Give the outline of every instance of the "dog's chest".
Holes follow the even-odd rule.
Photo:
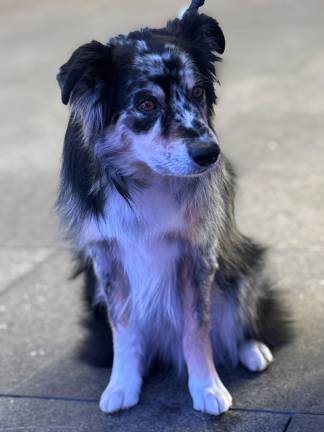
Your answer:
[[[99,219],[90,219],[87,224],[85,232],[86,242],[99,240],[113,240],[122,245],[143,243],[152,241],[157,242],[159,238],[164,238],[172,234],[178,234],[185,231],[186,225],[185,210],[183,205],[179,204],[174,195],[161,184],[157,184],[147,188],[132,192],[130,204],[117,192],[113,190],[108,193],[103,217]]]
[[[181,232],[184,228],[184,218],[183,209],[171,194],[158,185],[135,194],[133,200],[133,210],[126,204],[127,208],[119,200],[110,207],[110,211],[115,212],[115,216],[111,213],[110,228],[119,245],[121,262],[128,277],[131,291],[132,308],[136,311],[136,315],[143,324],[149,320],[162,318],[161,314],[167,315],[168,321],[176,322],[177,313],[176,308],[177,301],[176,296],[176,269],[179,252],[179,246],[172,234]]]
[[[136,310],[136,316],[144,322],[151,318],[157,319],[157,314],[163,313],[167,315],[169,321],[176,322],[177,312],[176,285],[177,261],[180,251],[180,247],[174,234],[179,234],[184,230],[185,224],[184,210],[174,197],[160,186],[155,186],[132,195],[132,202],[131,206],[118,194],[114,192],[108,197],[104,219],[88,225],[88,235],[97,240],[114,240],[118,246],[118,257],[129,280],[132,308]]]

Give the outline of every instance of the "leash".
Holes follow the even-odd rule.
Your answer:
[[[180,19],[182,19],[184,16],[185,15],[189,13],[198,13],[198,9],[205,3],[205,0],[192,0],[189,6],[185,5],[179,10],[178,17]]]
[[[190,5],[186,12],[193,11],[198,11],[199,8],[204,5],[205,0],[192,0]]]

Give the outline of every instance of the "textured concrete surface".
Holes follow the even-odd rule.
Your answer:
[[[155,2],[121,0],[69,1],[1,0],[0,7],[1,86],[0,91],[1,145],[0,178],[0,431],[56,432],[61,431],[210,431],[319,432],[324,430],[324,189],[324,74],[323,20],[324,6],[322,1],[280,0],[207,0],[206,12],[218,17],[227,38],[227,50],[220,71],[222,86],[218,89],[219,101],[215,121],[224,151],[231,157],[239,173],[239,191],[237,203],[237,215],[241,230],[271,245],[270,260],[273,271],[292,306],[297,321],[298,337],[294,343],[277,353],[275,364],[263,375],[253,375],[240,369],[234,372],[220,371],[234,398],[234,410],[220,418],[213,418],[193,411],[186,386],[171,376],[159,375],[146,383],[140,405],[126,413],[109,416],[101,414],[96,404],[109,376],[109,371],[94,369],[75,360],[75,350],[82,336],[79,325],[82,311],[79,295],[79,281],[68,281],[71,259],[67,247],[58,234],[57,222],[52,209],[56,191],[61,147],[67,116],[66,110],[60,103],[55,73],[74,47],[91,39],[106,40],[109,36],[145,25],[160,26],[179,9],[183,1],[159,0]]]

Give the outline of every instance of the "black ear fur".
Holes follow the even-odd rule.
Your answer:
[[[93,41],[89,43],[81,46],[75,50],[70,58],[59,70],[56,77],[60,87],[63,104],[68,104],[72,92],[85,73],[92,67],[107,59],[111,59],[111,47],[100,43],[96,41]]]
[[[190,11],[185,13],[181,20],[175,20],[169,23],[168,26],[170,30],[187,40],[191,41],[196,44],[201,46],[202,48],[207,46],[210,51],[215,51],[220,54],[223,54],[225,47],[225,37],[218,23],[215,19],[204,14],[200,14],[195,11]]]
[[[206,15],[202,14],[198,16],[201,23],[200,29],[198,29],[198,38],[200,30],[201,40],[202,39],[206,40],[211,50],[218,52],[219,54],[223,54],[225,50],[225,38],[222,30],[216,20]]]

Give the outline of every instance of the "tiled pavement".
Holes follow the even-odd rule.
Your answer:
[[[59,104],[59,94],[54,78],[57,67],[65,61],[72,48],[93,38],[104,40],[110,35],[146,24],[159,26],[181,6],[181,1],[157,0],[154,5],[146,0],[98,0],[34,1],[3,0],[0,4],[1,83],[0,176],[0,431],[65,432],[106,431],[209,431],[320,432],[324,431],[324,158],[324,73],[324,49],[324,2],[295,0],[206,0],[206,11],[218,17],[227,36],[227,52],[221,70],[222,84],[216,118],[223,149],[231,156],[240,175],[237,215],[241,229],[271,245],[270,262],[279,283],[286,292],[296,317],[298,336],[294,343],[277,353],[274,365],[264,374],[256,376],[242,370],[220,373],[234,398],[234,410],[220,418],[213,418],[193,411],[186,386],[170,376],[157,376],[146,383],[140,405],[130,411],[112,416],[104,416],[98,409],[97,400],[106,383],[109,372],[91,368],[74,360],[75,349],[82,335],[78,324],[81,314],[78,281],[67,281],[71,265],[67,247],[57,234],[57,224],[52,209],[55,194],[62,139],[66,122],[66,110]]]

